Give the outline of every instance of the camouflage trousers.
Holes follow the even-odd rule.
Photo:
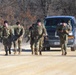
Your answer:
[[[39,39],[35,39],[35,44],[34,45],[35,49],[34,52],[35,50],[35,55],[38,55],[38,50],[39,52],[39,54],[42,55],[43,42],[43,39],[45,38],[41,37]]]
[[[14,54],[18,53],[17,52],[17,50],[20,55],[22,50],[21,48],[22,38],[23,37],[21,37],[17,38],[14,42]],[[17,49],[17,47],[18,47],[18,48]]]
[[[68,35],[65,34],[63,38],[61,36],[60,38],[60,42],[62,53],[62,55],[66,55],[67,53],[67,47],[68,39]]]
[[[34,51],[35,47],[35,43],[34,40],[30,42],[30,46],[32,51],[32,55],[35,54],[35,49]]]
[[[32,55],[35,54],[35,49],[34,51],[35,47],[35,42],[34,38],[31,38],[30,41],[30,46],[32,51]]]
[[[12,45],[11,38],[3,38],[3,43],[5,51],[6,54],[4,55],[8,55],[8,50],[10,55],[11,53],[11,47]]]

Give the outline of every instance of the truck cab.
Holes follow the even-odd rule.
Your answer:
[[[50,50],[50,47],[57,48],[55,47],[60,47],[60,40],[58,35],[57,34],[57,30],[56,29],[59,23],[61,23],[61,22],[63,19],[65,23],[68,23],[69,19],[70,21],[70,22],[72,29],[69,34],[68,37],[68,47],[70,47],[73,52],[76,48],[76,21],[74,16],[49,16],[45,18],[44,23],[46,29],[48,34],[48,39],[44,38],[44,44],[43,45],[44,49],[49,50]]]

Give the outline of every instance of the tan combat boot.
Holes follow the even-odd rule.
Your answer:
[[[17,54],[17,50],[15,48],[14,53],[15,56]]]
[[[38,55],[38,51],[36,47],[35,50],[35,55]]]

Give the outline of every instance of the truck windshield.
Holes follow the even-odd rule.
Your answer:
[[[71,26],[72,24],[72,20],[69,18],[49,18],[45,19],[45,24],[46,30],[48,28],[49,30],[49,27],[55,29],[56,29],[57,25],[63,21],[68,24],[68,21],[71,21]]]

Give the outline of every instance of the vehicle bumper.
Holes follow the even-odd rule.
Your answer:
[[[44,42],[43,47],[60,47],[60,40],[48,40]],[[74,39],[70,39],[69,41],[68,39],[68,47],[73,47],[74,43]]]

